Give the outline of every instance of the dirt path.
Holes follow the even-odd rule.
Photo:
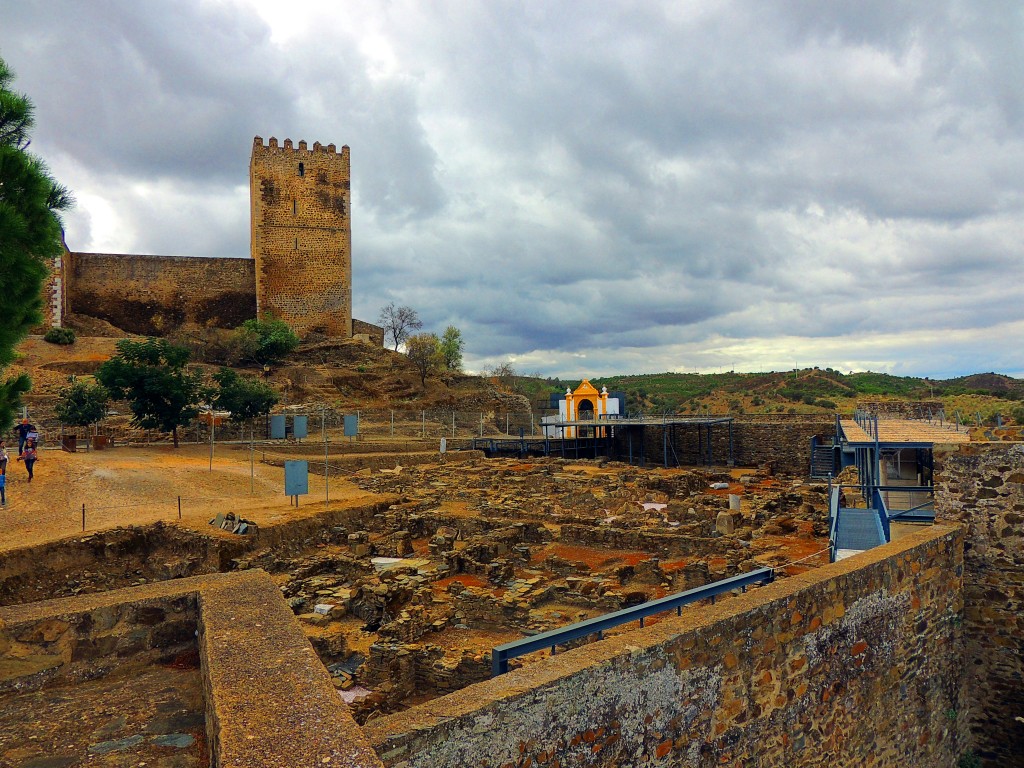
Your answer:
[[[251,486],[249,452],[246,447],[217,445],[211,472],[208,447],[191,445],[176,449],[166,446],[136,447],[70,454],[57,450],[43,450],[35,467],[35,479],[29,484],[24,466],[12,458],[8,467],[7,506],[0,510],[0,550],[72,536],[82,533],[82,504],[86,506],[86,531],[178,518],[178,496],[182,497],[182,523],[203,530],[215,513],[231,511],[265,525],[324,509],[325,479],[319,475],[309,474],[309,495],[300,497],[300,508],[291,507],[283,491],[283,468],[260,464],[257,451]],[[341,478],[331,477],[329,486],[331,507],[370,501],[376,497]]]

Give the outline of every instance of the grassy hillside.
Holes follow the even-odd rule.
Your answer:
[[[1024,381],[994,373],[976,374],[948,380],[935,380],[870,372],[846,374],[830,369],[810,368],[789,372],[704,374],[672,373],[615,376],[592,379],[594,385],[625,393],[628,411],[648,413],[695,413],[709,410],[713,413],[784,413],[851,412],[859,401],[887,399],[940,402],[950,417],[958,410],[966,420],[980,414],[985,420],[998,413],[1007,419],[1016,411],[1024,422]],[[519,388],[539,406],[553,392],[564,393],[566,387],[575,387],[579,381],[521,378]]]

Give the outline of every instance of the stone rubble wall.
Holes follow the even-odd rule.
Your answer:
[[[969,701],[969,723],[977,745],[976,753],[996,766],[1024,766],[1021,746],[1024,742],[1024,724],[1018,718],[1024,711],[1024,444],[973,444],[936,449],[936,513],[938,521],[963,523],[965,530],[964,622],[963,634],[967,661],[965,682]]]
[[[896,400],[859,400],[855,408],[880,417],[910,419],[926,419],[931,415],[937,418],[939,413],[945,409],[941,400],[916,401]]]
[[[38,545],[0,551],[0,605],[29,602],[126,587],[146,581],[156,581],[217,572],[227,568],[232,558],[237,557],[249,543],[240,537],[203,536],[177,526],[160,522],[149,525],[110,529]]]
[[[196,648],[197,604],[193,594],[183,593],[181,581],[166,583],[160,588],[137,591],[135,600],[111,599],[111,593],[4,608],[0,608],[0,694],[12,690],[33,690],[54,682],[90,679],[106,673],[127,660],[172,660],[176,655]]]
[[[703,556],[723,555],[737,548],[737,544],[729,538],[694,537],[690,535],[653,532],[636,529],[629,529],[581,525],[564,524],[560,526],[559,540],[565,543],[624,550],[636,550],[661,553],[667,556]]]
[[[394,767],[629,766],[651,765],[792,767],[841,765],[902,768],[909,765],[953,766],[965,749],[963,705],[960,682],[962,621],[961,586],[963,537],[959,529],[936,527],[913,533],[893,544],[664,620],[655,625],[578,648],[414,708],[368,722],[364,729],[386,765]]]
[[[361,453],[329,455],[328,466],[330,476],[349,476],[357,472],[371,472],[383,470],[389,470],[423,464],[437,464],[440,456],[437,451],[428,452],[395,454],[391,453]],[[483,451],[461,451],[444,456],[444,461],[448,463],[463,463],[483,458]],[[308,468],[310,473],[324,475],[323,453],[321,448],[318,461],[316,454],[311,452],[307,454]],[[272,457],[263,459],[262,463],[274,466],[283,466],[285,459]]]
[[[102,676],[119,664],[148,659],[161,662],[183,651],[198,652],[203,677],[207,740],[211,747],[211,765],[234,768],[270,768],[276,766],[382,768],[379,760],[352,717],[273,581],[260,570],[239,574],[215,574],[0,609],[0,695],[14,688],[31,689],[56,679],[72,681]]]
[[[809,473],[811,438],[817,435],[833,436],[835,432],[835,417],[828,415],[797,415],[792,416],[772,415],[748,415],[736,417],[732,427],[732,454],[736,466],[760,466],[769,464],[775,471],[803,475]],[[689,425],[680,425],[669,430],[668,466],[682,465],[699,466],[707,463],[707,429]],[[723,466],[728,462],[730,442],[729,424],[714,424],[711,429],[711,453],[713,466]],[[661,426],[645,428],[644,456],[648,466],[661,466],[664,462],[664,439]],[[619,459],[626,460],[629,449],[628,440],[622,431],[615,437]],[[635,433],[632,451],[635,462],[641,450]]]

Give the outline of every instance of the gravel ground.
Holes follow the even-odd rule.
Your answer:
[[[68,453],[57,450],[43,450],[34,470],[35,479],[29,484],[24,466],[13,457],[8,466],[7,505],[0,510],[0,550],[82,534],[82,504],[86,506],[86,531],[178,519],[178,495],[182,498],[182,523],[202,531],[217,512],[233,511],[264,526],[324,509],[324,477],[309,474],[309,495],[299,497],[299,508],[292,507],[283,490],[283,468],[260,464],[260,450],[255,452],[255,476],[251,492],[249,452],[246,446],[217,445],[211,472],[208,445],[186,445],[176,449],[167,446],[121,447],[103,451]],[[341,478],[331,477],[329,489],[331,506],[369,501],[374,497]]]

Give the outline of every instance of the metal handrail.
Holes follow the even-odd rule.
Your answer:
[[[557,645],[594,634],[601,635],[604,631],[629,622],[639,620],[641,628],[644,624],[643,618],[675,608],[680,615],[682,606],[710,598],[714,601],[715,596],[738,589],[744,589],[751,584],[768,583],[774,580],[775,569],[763,568],[679,593],[650,601],[631,607],[497,646],[492,649],[492,677],[507,673],[509,659],[549,647],[554,654]]]
[[[836,545],[840,507],[841,485],[832,486],[830,481],[830,506],[829,510],[830,518],[830,532],[829,536],[830,552],[830,562],[835,562]]]

